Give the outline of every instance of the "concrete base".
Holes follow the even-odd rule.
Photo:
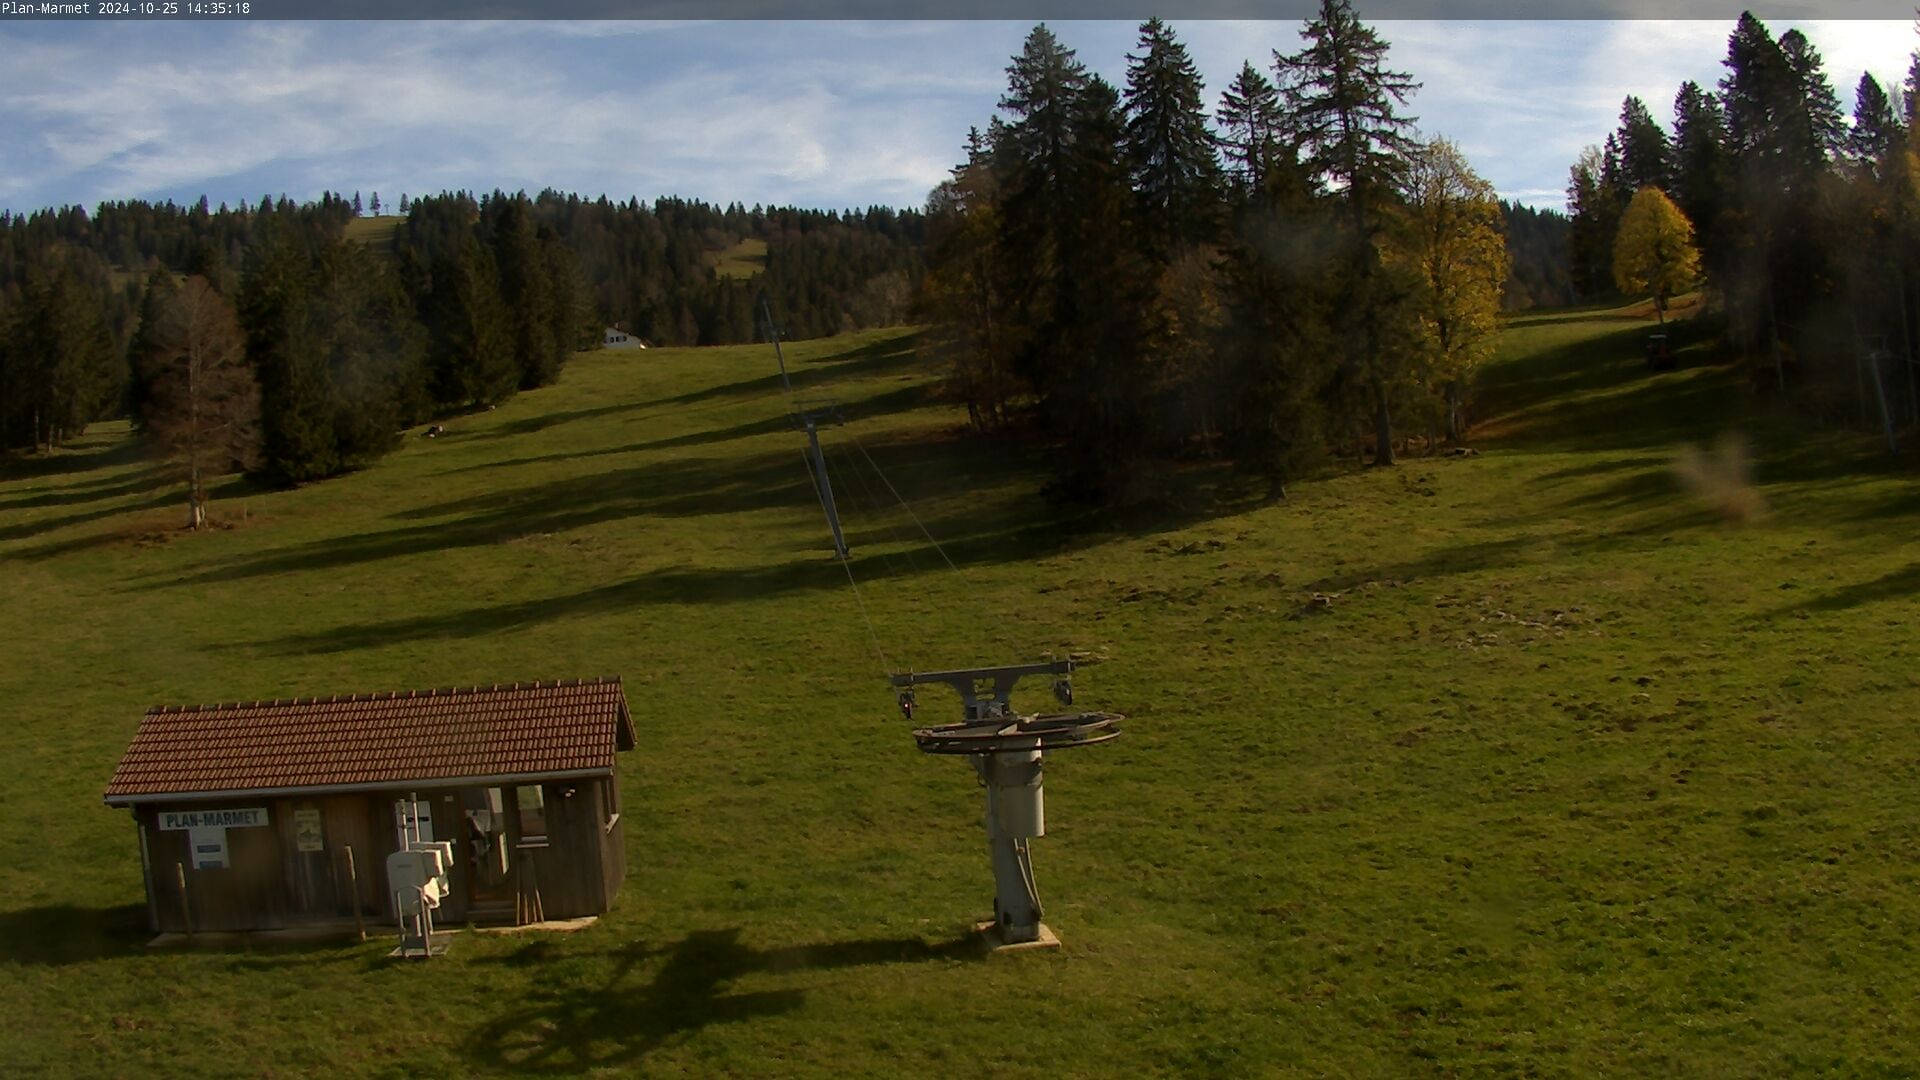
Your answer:
[[[202,947],[211,948],[232,948],[256,945],[294,944],[355,939],[359,933],[353,920],[320,922],[282,929],[241,932],[201,932],[191,935],[174,932],[161,933],[146,944],[150,948]],[[580,918],[548,921],[517,926],[447,926],[434,928],[435,940],[471,930],[477,933],[500,934],[516,934],[528,932],[572,932],[594,925],[597,915]],[[382,922],[366,923],[368,937],[392,940],[398,934],[395,927]],[[437,945],[435,955],[442,950]]]
[[[1055,950],[1061,947],[1061,941],[1045,923],[1038,925],[1038,936],[1037,940],[1008,943],[1002,940],[1000,929],[996,921],[986,921],[975,924],[975,931],[993,952],[1011,952],[1037,950]]]
[[[522,925],[479,926],[472,928],[475,933],[508,935],[530,932],[572,932],[585,929],[595,924],[599,916],[585,916],[572,919],[550,920]],[[436,930],[436,935],[442,931]]]

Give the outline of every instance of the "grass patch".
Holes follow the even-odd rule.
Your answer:
[[[758,275],[766,269],[768,260],[768,246],[765,240],[757,238],[747,238],[726,249],[711,256],[715,272],[722,278],[749,279]]]
[[[405,215],[363,216],[352,218],[345,224],[345,239],[359,241],[372,250],[382,254],[392,254],[395,235],[400,225],[407,220]]]
[[[1644,371],[1639,321],[1544,314],[1516,319],[1487,378],[1480,458],[1418,460],[1298,486],[1288,504],[1127,526],[1061,517],[1034,494],[1050,465],[1045,447],[969,436],[905,333],[875,332],[789,346],[800,393],[842,401],[849,423],[825,434],[873,638],[828,542],[765,347],[578,356],[560,384],[453,423],[358,474],[288,492],[233,492],[213,505],[235,528],[181,538],[179,498],[122,429],[101,426],[69,450],[0,471],[0,550],[9,644],[0,654],[12,777],[0,826],[0,1071],[12,1075],[658,1073],[1083,1075],[1512,1073],[1574,1076],[1913,1072],[1920,1033],[1914,707],[1920,487],[1848,437],[1810,434],[1749,401],[1740,377],[1688,339],[1676,372]],[[631,873],[614,911],[589,931],[545,940],[460,936],[446,962],[401,968],[366,946],[147,955],[134,831],[99,793],[146,705],[615,673],[626,677],[642,746],[623,762]],[[1080,702],[1133,715],[1126,739],[1052,760],[1050,833],[1034,850],[1060,954],[978,959],[958,942],[991,897],[975,785],[964,765],[917,754],[883,684],[875,640],[891,665],[930,668],[1084,651],[1107,659],[1078,679]],[[1746,432],[1772,517],[1735,529],[1696,508],[1669,478],[1674,445]],[[954,573],[864,466],[870,454],[959,566]]]

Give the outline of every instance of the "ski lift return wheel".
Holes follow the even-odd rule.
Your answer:
[[[1055,750],[1096,744],[1117,738],[1121,733],[1119,723],[1125,719],[1123,714],[1104,712],[1066,713],[1011,718],[999,717],[916,730],[912,734],[921,751],[932,754],[969,755]]]

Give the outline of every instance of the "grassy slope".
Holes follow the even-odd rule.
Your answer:
[[[8,631],[0,666],[14,771],[0,824],[0,1071],[142,1076],[156,1066],[208,1075],[562,1073],[644,1065],[663,1072],[1071,1074],[1474,1071],[1581,1075],[1914,1070],[1920,1038],[1916,985],[1914,618],[1920,568],[1903,541],[1920,512],[1920,486],[1853,460],[1853,443],[1796,437],[1712,367],[1648,377],[1636,361],[1640,323],[1591,314],[1522,319],[1491,376],[1484,457],[1425,461],[1298,486],[1292,503],[1129,531],[1056,520],[1035,496],[1042,450],[964,438],[897,333],[796,344],[787,354],[805,386],[848,403],[851,426],[827,435],[878,644],[899,666],[1002,662],[1073,647],[1110,658],[1078,680],[1082,704],[1134,715],[1125,740],[1053,759],[1051,833],[1034,848],[1061,954],[976,959],[956,941],[990,896],[974,782],[961,764],[918,756],[896,714],[847,580],[824,555],[824,531],[764,349],[665,350],[580,357],[561,383],[406,446],[368,472],[288,493],[236,494],[215,506],[238,526],[206,537],[164,538],[181,512],[120,432],[103,429],[73,452],[0,475],[0,569]],[[590,931],[556,939],[461,937],[446,963],[401,968],[367,946],[146,955],[133,830],[98,794],[146,704],[597,674],[625,675],[643,744],[624,761],[631,874],[615,912]],[[1673,442],[1734,426],[1755,438],[1772,519],[1731,529],[1688,506],[1665,471]],[[856,437],[961,565],[948,571],[902,515],[881,513]]]
[[[711,256],[717,274],[725,278],[748,279],[756,276],[765,270],[768,258],[768,246],[765,240],[757,238],[747,238],[727,249]]]
[[[397,229],[406,220],[405,216],[393,214],[374,217],[363,216],[351,219],[346,223],[345,234],[346,238],[360,241],[376,252],[387,254],[393,252],[393,242]]]

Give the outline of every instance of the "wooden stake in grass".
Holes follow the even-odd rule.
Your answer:
[[[187,935],[190,939],[194,933],[193,924],[187,888],[187,880],[184,869],[184,864],[176,862],[176,877],[179,889],[184,923]]]
[[[345,846],[346,866],[350,892],[350,905],[353,913],[359,940],[366,941],[366,935],[357,882],[357,874],[352,846]]]

